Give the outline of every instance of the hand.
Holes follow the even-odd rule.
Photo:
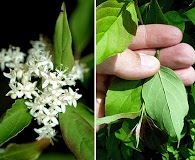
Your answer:
[[[136,35],[133,41],[128,48],[122,53],[111,57],[107,59],[101,64],[97,65],[96,70],[97,73],[96,78],[96,117],[99,118],[104,116],[104,106],[105,96],[109,86],[113,80],[116,76],[128,80],[136,80],[146,78],[151,76],[158,72],[160,64],[168,67],[174,70],[175,72],[186,86],[191,85],[195,80],[195,72],[192,66],[195,62],[195,52],[193,48],[189,45],[185,43],[180,43],[182,39],[182,34],[180,30],[174,26],[157,24],[151,24],[149,25],[141,25],[138,27]],[[157,48],[160,49],[160,53],[159,60],[154,56]],[[99,126],[95,129],[99,130]]]

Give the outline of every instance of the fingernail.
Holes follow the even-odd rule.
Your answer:
[[[153,69],[160,66],[160,64],[157,58],[153,56],[142,54],[140,54],[141,61],[141,65],[144,67],[151,69]]]

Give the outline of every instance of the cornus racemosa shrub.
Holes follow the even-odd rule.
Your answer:
[[[94,119],[92,106],[88,106],[89,98],[82,94],[87,91],[90,94],[89,84],[92,78],[94,53],[87,53],[87,55],[81,55],[87,47],[92,37],[92,30],[89,26],[92,17],[86,19],[85,15],[93,10],[93,1],[89,1],[87,11],[83,2],[78,5],[80,9],[74,11],[74,16],[70,18],[70,26],[67,16],[65,2],[61,6],[61,11],[58,16],[55,25],[55,29],[53,37],[53,41],[49,40],[46,36],[40,35],[39,40],[30,40],[32,46],[25,54],[20,47],[11,45],[6,49],[0,50],[0,68],[3,74],[9,81],[9,90],[6,95],[15,101],[12,106],[2,116],[0,123],[0,159],[21,159],[32,160],[47,157],[47,152],[42,154],[45,149],[49,148],[54,152],[49,155],[49,159],[67,158],[74,159],[94,159]],[[24,142],[17,144],[12,142],[12,138],[16,137],[28,126],[31,130],[25,137],[36,135],[33,142]],[[81,29],[75,28],[74,23],[84,19],[86,20]],[[63,150],[68,148],[68,155],[60,151],[55,151],[54,147],[60,143],[63,142],[59,147]],[[90,34],[83,35],[86,31]],[[32,120],[36,123],[31,125]],[[82,42],[79,40],[82,36]]]

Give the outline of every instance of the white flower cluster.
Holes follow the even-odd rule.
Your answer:
[[[1,71],[4,71],[5,67],[18,69],[21,69],[23,66],[24,61],[25,57],[26,54],[22,52],[21,52],[19,47],[16,47],[10,46],[8,50],[4,49],[1,50],[0,55],[0,63]]]
[[[83,80],[83,74],[86,70],[85,65],[81,64],[76,60],[74,65],[71,71],[67,72],[67,69],[63,70],[58,69],[54,69],[50,54],[45,50],[46,46],[42,41],[32,41],[33,48],[30,49],[26,58],[26,62],[24,64],[25,54],[21,52],[19,47],[11,47],[6,51],[4,48],[0,53],[0,58],[1,70],[5,70],[5,66],[10,68],[10,73],[4,73],[4,76],[10,79],[9,85],[11,89],[5,96],[11,96],[12,99],[23,98],[27,100],[25,103],[30,110],[30,114],[36,119],[38,123],[42,127],[34,129],[39,135],[37,138],[37,140],[44,138],[50,138],[51,142],[56,134],[54,127],[59,124],[58,119],[58,113],[62,112],[63,114],[66,110],[66,106],[77,106],[77,101],[82,95],[77,93],[78,89],[74,90],[70,87],[75,85],[77,80]]]

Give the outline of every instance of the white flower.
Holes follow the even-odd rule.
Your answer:
[[[31,73],[29,72],[23,72],[23,74],[21,78],[21,83],[24,84],[29,83],[27,82],[31,81]]]
[[[35,73],[39,78],[41,72],[47,72],[49,70],[53,70],[53,64],[51,60],[51,55],[50,57],[49,52],[36,52],[32,53],[32,54],[28,56],[27,61],[26,63],[29,68],[29,70],[31,73]]]
[[[33,117],[37,118],[35,117],[38,117],[40,124],[41,124],[43,116],[42,114],[42,117],[41,118],[37,116],[40,116],[41,111],[42,113],[43,114],[43,111],[44,105],[32,102],[28,101],[25,102],[25,103],[28,107],[30,109],[30,113]]]
[[[25,64],[21,63],[9,62],[10,63],[6,63],[6,67],[11,68],[12,68],[17,71],[18,70],[19,70],[23,69],[24,65]]]
[[[78,59],[77,61],[76,59],[75,64],[70,72],[70,74],[74,80],[79,80],[83,81],[84,77],[83,75],[85,71],[86,73],[88,70],[89,69],[85,68],[85,65],[81,63],[80,65]]]
[[[0,62],[1,66],[0,66],[2,71],[6,70],[5,69],[5,64],[11,60],[11,57],[10,56],[6,54],[6,50],[4,49],[2,49],[0,53]]]
[[[66,86],[66,85],[71,86],[75,86],[76,82],[72,77],[72,75],[68,74],[69,75],[64,75],[63,77],[64,81],[63,79],[63,85]]]
[[[3,71],[5,68],[5,66],[9,68],[14,68],[14,70],[22,69],[23,67],[24,58],[26,54],[20,51],[20,48],[18,47],[9,46],[9,49],[8,50],[2,49],[0,53],[0,58],[1,70]]]
[[[36,113],[35,121],[36,119],[37,121],[37,122],[40,126],[43,122],[43,120],[45,116],[45,112],[44,114],[43,110],[38,110]]]
[[[11,96],[13,98],[17,98],[15,97],[21,98],[23,95],[24,94],[20,91],[19,90],[16,83],[9,83],[9,87],[12,89],[5,95],[7,96]]]
[[[43,119],[43,124],[46,125],[52,124],[52,126],[58,125],[59,123],[56,117],[58,113],[56,110],[52,109],[48,109],[44,107],[43,110],[45,114],[45,117]]]
[[[31,73],[35,73],[38,77],[40,72],[39,70],[39,67],[35,62],[33,59],[31,59],[26,63],[27,65],[29,70],[28,71],[31,75]]]
[[[19,47],[10,46],[8,50],[7,49],[6,54],[9,58],[10,57],[9,61],[6,62],[5,66],[9,68],[13,68],[15,70],[23,69],[24,62],[24,58],[26,54],[22,52],[21,52]]]
[[[17,85],[18,85],[18,89],[20,90],[23,95],[21,96],[25,95],[24,96],[25,99],[29,98],[27,99],[32,99],[32,95],[35,96],[39,95],[38,94],[36,90],[36,86],[37,82],[32,83],[30,82],[29,82],[22,84],[18,82]]]
[[[43,39],[42,35],[40,35],[39,40],[34,41],[30,41],[30,42],[33,47],[34,48],[29,49],[28,52],[28,53],[32,54],[30,53],[36,52],[45,51],[46,49],[46,45],[43,41]]]
[[[24,71],[22,70],[18,70],[16,74],[16,77],[19,79],[21,79],[23,76]]]
[[[50,103],[49,105],[51,109],[55,110],[59,113],[63,112],[61,106],[55,105],[57,104]]]
[[[43,74],[41,74],[44,80],[42,84],[42,88],[44,88],[48,86],[49,84],[52,85],[52,86],[54,89],[58,87],[58,80],[55,74],[55,73],[50,72],[47,74],[43,72],[41,73]]]
[[[26,54],[20,51],[20,47],[18,47],[10,46],[7,52],[8,52],[8,54],[12,55],[13,59],[13,62],[18,63],[23,63],[24,62],[24,58]]]
[[[62,101],[59,102],[61,102],[60,107],[61,108],[60,112],[65,113],[66,109],[66,107],[68,104],[66,101],[62,100],[60,99],[62,98],[58,98]]]
[[[49,138],[52,144],[54,142],[52,140],[56,134],[55,129],[51,128],[54,126],[50,125],[45,125],[47,126],[44,126],[38,129],[35,128],[34,131],[40,135],[35,139],[39,140],[43,138]]]
[[[15,70],[10,69],[10,73],[5,73],[4,71],[3,75],[8,78],[10,79],[10,83],[15,83],[16,81],[16,77],[17,75]]]
[[[78,92],[74,92],[69,86],[68,90],[65,90],[65,94],[64,94],[62,99],[67,101],[69,105],[73,105],[75,108],[77,105],[77,100],[82,97],[82,95],[77,93]]]

